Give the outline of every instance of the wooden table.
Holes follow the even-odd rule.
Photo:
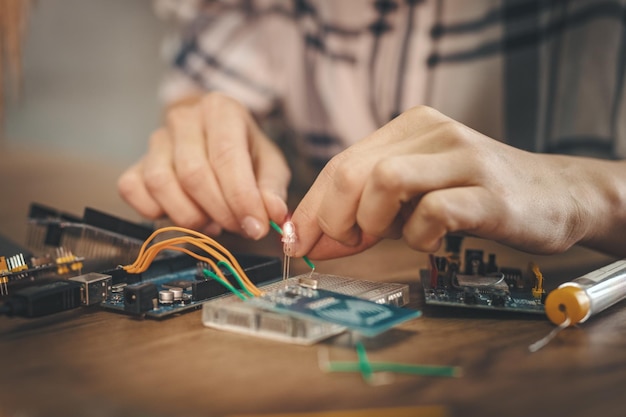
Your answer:
[[[93,308],[82,309],[34,320],[0,317],[0,416],[193,416],[364,409],[388,407],[435,406],[443,408],[423,409],[421,415],[441,415],[441,409],[453,416],[625,416],[626,412],[626,304],[622,303],[577,328],[564,330],[554,342],[535,354],[528,353],[528,345],[548,333],[554,327],[543,317],[435,309],[424,306],[417,277],[419,268],[426,265],[426,256],[408,249],[400,242],[388,242],[355,257],[317,263],[319,271],[372,280],[409,283],[413,307],[424,310],[424,315],[366,344],[371,360],[462,366],[464,377],[453,379],[427,377],[397,376],[391,385],[369,386],[359,374],[327,374],[320,371],[317,360],[319,345],[307,347],[295,346],[203,328],[199,310],[164,321],[138,320]],[[115,180],[123,168],[98,160],[26,150],[3,149],[0,167],[0,233],[23,242],[28,203],[36,201],[79,214],[87,204],[126,218],[137,219],[116,195]],[[489,242],[468,239],[466,246],[497,252],[500,265],[523,266],[532,259],[540,265],[551,286],[610,262],[610,258],[579,248],[558,256],[542,257],[516,252]],[[230,249],[280,255],[279,241],[272,235],[261,242],[247,242],[228,236],[223,241]],[[324,343],[333,359],[354,360],[357,355],[342,337]],[[291,262],[300,270],[307,268],[298,261]]]

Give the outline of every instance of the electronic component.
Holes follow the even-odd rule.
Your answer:
[[[85,208],[83,218],[47,207],[33,202],[30,207],[27,246],[33,250],[40,253],[48,251],[52,248],[63,247],[69,251],[82,257],[110,266],[127,263],[135,258],[143,242],[153,231],[152,227],[127,221],[91,208]]]
[[[59,309],[49,307],[46,296],[50,293],[45,289],[33,289],[45,285],[48,279],[75,276],[68,281],[72,287],[78,289],[76,305],[101,305],[108,310],[156,318],[162,318],[200,307],[202,302],[227,293],[224,283],[235,280],[254,296],[261,293],[254,285],[280,279],[280,259],[253,255],[240,255],[236,258],[216,241],[195,231],[173,227],[156,230],[132,223],[92,209],[87,208],[82,219],[33,203],[29,216],[31,228],[30,238],[32,246],[55,253],[35,256],[22,252],[8,256],[0,256],[0,300],[5,302],[3,312],[28,316],[47,314],[73,307],[75,303],[66,303]],[[74,255],[74,247],[96,258],[94,259]],[[111,262],[131,262],[135,258],[134,264],[112,268]],[[181,236],[160,235],[162,232],[185,233]],[[205,278],[204,271],[216,278]],[[83,266],[90,272],[82,275]],[[24,294],[30,294],[23,303]],[[181,256],[180,251],[190,256]]]
[[[288,315],[282,311],[273,311],[257,305],[255,299],[250,299],[244,302],[231,295],[206,302],[203,306],[202,322],[208,327],[256,336],[291,343],[308,345],[345,331],[346,327],[335,322],[328,321],[328,317],[319,317],[315,319],[307,314],[305,318],[301,314]],[[396,306],[405,306],[409,300],[409,289],[405,284],[382,283],[351,279],[337,276],[314,273],[304,275],[318,282],[318,290],[297,286],[301,276],[263,286],[264,297],[276,296],[286,303],[293,302],[299,305],[305,299],[287,288],[297,287],[302,288],[302,294],[313,294],[317,291],[318,296],[310,300],[313,303],[318,303],[319,310],[345,321],[348,315],[331,307],[332,300],[323,301],[318,294],[321,289],[324,295],[329,291],[347,296],[358,297],[358,301],[369,300],[366,308],[360,309],[359,305],[365,307],[361,302],[349,311],[358,317],[351,316],[358,325],[361,319],[383,313],[379,307],[387,305]],[[403,310],[408,316],[415,317],[420,313],[410,310]],[[324,303],[328,303],[326,309],[322,308]]]
[[[55,259],[55,262],[57,266],[57,275],[65,275],[74,272],[80,272],[84,266],[82,260],[84,259],[76,256],[70,251],[65,248],[61,247],[57,249],[57,255]]]
[[[290,261],[291,257],[290,254],[296,241],[295,227],[291,221],[288,221],[283,224],[281,241],[283,244],[284,259],[283,260],[283,280],[285,280],[289,277],[290,267]]]
[[[141,314],[157,308],[158,292],[157,286],[153,283],[148,282],[126,286],[123,291],[124,297],[123,303],[125,311],[136,314]]]
[[[80,273],[83,266],[83,262],[84,258],[76,256],[64,248],[56,248],[56,257],[48,254],[37,257],[33,257],[23,253],[20,253],[9,256],[0,256],[0,296],[10,294],[11,290],[16,287],[17,281],[29,281],[41,278],[53,278]]]
[[[81,284],[81,301],[82,305],[92,305],[99,304],[107,299],[111,291],[111,286],[112,278],[110,275],[93,272],[70,278],[70,280]]]
[[[168,290],[162,290],[160,291],[159,292],[159,303],[163,305],[172,305],[174,301],[174,295],[172,291]]]
[[[200,274],[197,260],[191,257],[182,255],[175,255],[155,260],[145,272],[137,274],[129,273],[121,268],[103,272],[112,277],[112,287],[108,298],[101,303],[101,307],[111,311],[144,316],[148,318],[159,319],[170,317],[177,314],[199,308],[208,300],[228,294],[228,290],[215,280],[206,278]],[[252,282],[258,284],[272,282],[280,279],[281,265],[279,258],[247,254],[240,254],[235,256]],[[230,271],[224,269],[223,274],[228,278],[232,278]],[[135,298],[130,302],[126,301],[129,295]],[[168,290],[169,294],[161,293]],[[152,286],[145,287],[145,283]]]
[[[267,292],[260,296],[249,299],[245,301],[260,308],[298,318],[317,320],[336,324],[369,337],[375,336],[400,323],[419,316],[420,312],[401,308],[390,305],[380,304],[349,295],[322,289],[313,289],[300,286],[296,284],[287,286],[272,292]]]
[[[215,280],[202,278],[197,280],[184,280],[186,279],[168,281],[163,283],[161,287],[170,289],[177,288],[184,292],[181,297],[187,293],[192,301],[200,301],[226,293],[226,290]]]
[[[172,293],[174,302],[181,302],[183,299],[183,292],[182,288],[177,287],[173,287],[168,290]]]
[[[297,240],[294,224],[290,221],[285,222],[282,228],[272,220],[270,220],[270,225],[275,231],[281,235],[281,241],[283,244],[283,251],[284,255],[283,262],[283,280],[289,279],[291,254],[294,250],[294,245]],[[315,265],[309,260],[307,256],[303,256],[302,259],[311,269],[312,274],[315,270]]]
[[[307,288],[316,289],[318,288],[318,281],[310,276],[301,276],[298,280],[298,284],[303,287]]]
[[[81,283],[65,280],[54,280],[42,279],[37,281],[31,282],[29,286],[22,288],[3,300],[1,311],[8,315],[12,315],[33,318],[65,311],[79,307],[81,304]]]
[[[460,257],[461,238],[454,235],[454,242],[450,244],[448,236],[445,243],[449,253],[445,256],[431,256],[429,269],[420,271],[421,280],[424,291],[426,304],[433,305],[463,307],[543,314],[544,310],[545,291],[543,287],[543,276],[536,265],[531,263],[527,276],[519,268],[498,267],[495,254],[489,254],[487,263],[484,259],[484,254],[483,250],[471,249],[466,250]]]
[[[535,280],[535,284],[531,290],[532,294],[535,299],[545,299],[546,295],[546,292],[543,286],[543,275],[539,269],[537,265],[531,262],[529,266],[530,271],[534,274]]]
[[[107,309],[145,317],[162,318],[200,307],[203,302],[231,293],[251,303],[244,308],[262,312],[262,329],[276,329],[285,325],[308,326],[308,322],[322,333],[305,332],[304,338],[326,337],[349,328],[367,335],[377,334],[404,320],[417,316],[418,312],[397,309],[380,304],[400,305],[408,301],[408,289],[388,288],[392,284],[352,283],[345,287],[346,281],[341,281],[339,292],[319,286],[319,276],[303,276],[289,288],[285,288],[270,295],[260,290],[256,285],[272,282],[280,278],[281,262],[275,258],[240,255],[236,257],[212,238],[195,231],[178,227],[166,227],[152,232],[91,209],[86,209],[82,220],[36,205],[31,208],[32,236],[42,247],[55,247],[56,256],[32,257],[29,264],[27,257],[14,255],[0,262],[2,296],[7,292],[4,283],[10,284],[13,277],[27,284],[35,271],[49,270],[52,276],[79,274],[62,285],[37,290],[27,285],[16,286],[15,297],[5,297],[4,312],[32,316],[60,311],[80,305],[100,305]],[[84,258],[74,255],[75,247],[101,260],[121,259],[118,255],[121,250],[126,257],[137,254],[134,262],[111,269],[97,267],[95,272],[81,274]],[[288,222],[284,243],[288,246],[295,237],[295,232]],[[55,307],[47,302],[49,296],[53,300],[65,297],[61,307]],[[365,299],[354,298],[347,287],[353,287]],[[78,291],[64,293],[61,288],[68,285]],[[46,284],[42,281],[32,287],[37,288]],[[25,293],[33,295],[23,302]],[[305,259],[313,270],[314,265]],[[179,256],[178,251],[189,256]]]

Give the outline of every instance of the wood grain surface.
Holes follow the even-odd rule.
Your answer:
[[[464,376],[455,379],[396,375],[392,384],[370,387],[359,374],[326,374],[318,366],[319,345],[306,347],[289,345],[205,328],[201,323],[199,310],[163,321],[139,320],[94,308],[80,309],[34,320],[0,317],[0,416],[216,416],[238,414],[286,413],[432,405],[442,406],[452,416],[626,416],[626,306],[623,302],[576,328],[563,331],[552,344],[532,355],[527,346],[554,328],[544,317],[425,307],[417,274],[426,264],[426,256],[410,250],[400,242],[388,241],[358,256],[317,263],[318,271],[365,279],[408,283],[411,289],[411,307],[423,310],[424,315],[365,343],[370,360],[460,366]],[[23,242],[28,203],[36,201],[79,214],[86,205],[134,220],[138,217],[118,198],[114,183],[122,168],[108,162],[63,155],[52,155],[24,149],[4,149],[0,173],[0,234]],[[550,288],[611,261],[608,257],[579,248],[557,256],[541,257],[514,251],[489,242],[469,238],[465,245],[498,254],[500,265],[523,266],[531,259],[540,264]],[[280,242],[274,235],[254,243],[230,235],[220,239],[229,249],[281,256]],[[322,343],[334,360],[356,360],[352,336],[343,335]],[[294,273],[307,271],[303,262],[292,260]]]

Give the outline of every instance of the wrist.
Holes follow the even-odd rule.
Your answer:
[[[572,184],[572,195],[577,202],[579,217],[579,234],[577,234],[575,243],[600,251],[619,256],[626,256],[626,248],[624,244],[624,236],[626,236],[626,163],[622,161],[613,161],[584,158],[574,158],[573,163],[569,164],[569,170],[575,170],[577,174]]]

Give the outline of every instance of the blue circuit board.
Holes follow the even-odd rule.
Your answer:
[[[486,277],[468,277],[473,278],[478,284],[473,285],[466,282],[460,287],[431,286],[430,271],[422,270],[420,275],[424,291],[425,303],[431,305],[477,309],[517,312],[522,313],[545,314],[543,298],[535,298],[530,290],[520,289],[510,289],[506,287],[492,286],[480,284],[480,280]],[[495,278],[489,278],[492,282]]]
[[[360,298],[327,290],[306,288],[298,285],[291,285],[279,290],[267,293],[262,296],[253,298],[246,301],[254,306],[299,318],[312,319],[340,325],[369,337],[375,336],[398,324],[420,316],[422,312],[378,303]]]
[[[148,271],[142,274],[129,274],[120,269],[105,271],[112,276],[111,290],[105,300],[100,304],[104,309],[152,318],[161,319],[190,310],[197,309],[208,300],[228,294],[228,290],[218,282],[212,279],[204,277],[194,259],[187,256],[177,256],[155,261]],[[236,257],[251,281],[256,285],[265,284],[278,280],[282,271],[280,259],[271,257],[249,254],[240,254]],[[223,275],[234,284],[234,280],[229,271],[223,270]]]
[[[166,305],[161,303],[154,304],[153,308],[145,312],[145,316],[156,318],[163,318],[169,315],[199,308],[206,299],[194,300],[191,283],[196,281],[196,268],[190,269],[164,275],[150,280],[149,283],[155,285],[157,292],[172,288],[181,288],[183,292],[181,299]],[[125,300],[127,296],[124,291],[125,288],[132,288],[133,286],[127,286],[119,285],[113,290],[108,299],[102,302],[101,306],[106,309],[111,310],[116,310],[124,313],[127,309]],[[189,285],[183,284],[180,283],[189,283]]]

